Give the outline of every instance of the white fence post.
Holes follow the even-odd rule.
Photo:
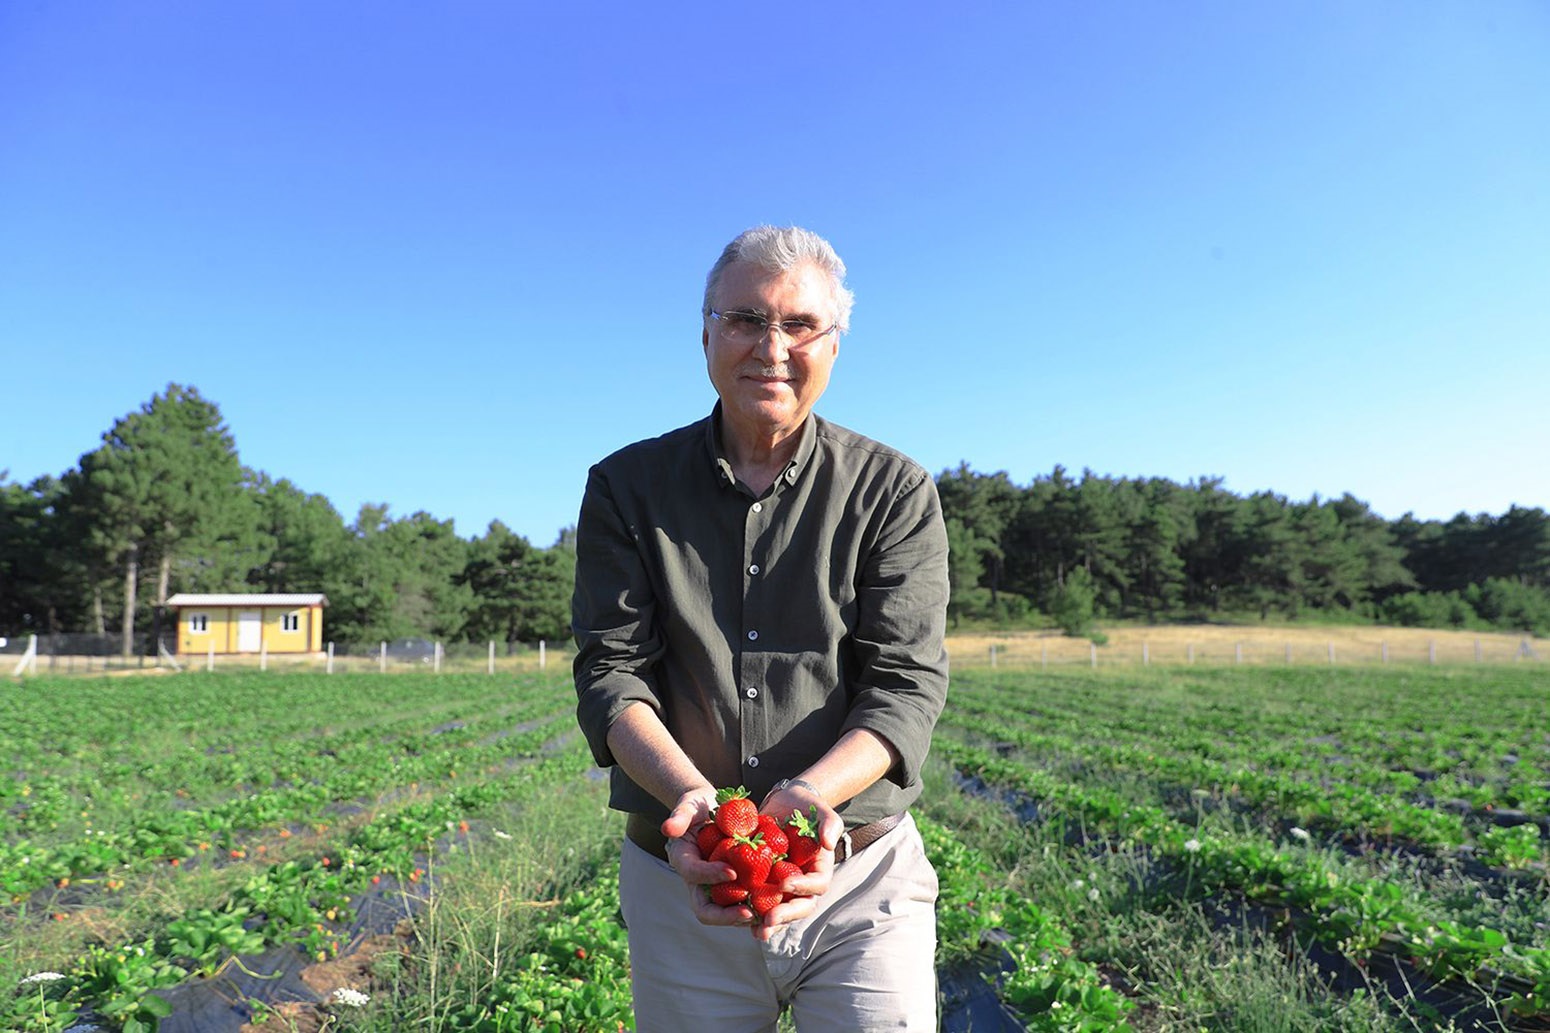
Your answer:
[[[1328,661],[1331,665],[1335,664],[1335,650],[1333,642],[1331,641],[1327,644],[1328,657]]]
[[[1143,640],[1142,647],[1142,662],[1144,666],[1149,665],[1149,643]]]
[[[1285,663],[1289,666],[1292,662],[1292,645],[1288,642],[1285,647]]]
[[[387,657],[386,650],[386,642],[382,641],[379,647],[379,673],[385,673],[386,669],[386,661]]]
[[[439,640],[435,643],[434,650],[434,660],[433,669],[435,673],[440,673],[442,664],[443,650],[442,644]]]
[[[1235,643],[1235,663],[1240,664],[1243,662],[1242,642]]]
[[[207,652],[207,672],[213,671],[214,665],[215,651],[213,639],[208,645]]]
[[[1188,643],[1186,652],[1187,654],[1187,663],[1193,664],[1194,660],[1194,643]]]
[[[495,672],[495,642],[491,640],[488,647],[488,673],[492,676]]]
[[[992,643],[989,647],[989,662],[991,667],[993,668],[997,666],[997,647]]]
[[[27,648],[14,670],[13,676],[20,676],[25,670],[34,675],[36,674],[37,635],[29,635],[29,643]]]
[[[261,671],[267,671],[267,641],[261,638],[260,653],[260,663]]]
[[[330,675],[334,672],[334,660],[335,650],[334,643],[330,641],[327,647],[327,656],[326,673]]]
[[[546,644],[545,640],[540,639],[538,646],[539,652],[539,667],[542,671],[546,666]]]
[[[1437,662],[1437,658],[1436,641],[1433,639],[1429,641],[1428,655],[1429,657],[1429,663],[1435,665]]]
[[[1480,639],[1477,637],[1474,641],[1474,658],[1477,663],[1482,660],[1482,651]]]
[[[1041,641],[1041,668],[1047,668],[1048,664],[1047,651],[1047,643]]]
[[[1090,664],[1093,669],[1097,669],[1097,647],[1095,643],[1090,642]]]
[[[1381,662],[1387,664],[1389,658],[1388,647],[1386,641],[1380,642],[1380,648]]]

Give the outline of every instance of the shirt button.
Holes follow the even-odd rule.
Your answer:
[[[758,695],[758,688],[750,686],[745,689],[745,694],[748,699],[755,699]]]
[[[751,575],[756,575],[760,573],[760,568],[758,564],[753,564],[748,568]]]
[[[754,513],[758,513],[762,512],[762,502],[756,502],[752,504],[751,508]]]
[[[750,630],[747,635],[747,636],[750,641],[754,641],[758,639],[759,633],[755,630]]]
[[[757,768],[760,762],[758,756],[751,756],[748,760],[748,766],[752,768]]]

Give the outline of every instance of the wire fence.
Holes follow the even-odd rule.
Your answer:
[[[200,653],[177,653],[175,636],[133,635],[126,655],[122,635],[70,634],[0,636],[0,676],[59,675],[98,675],[115,673],[244,670],[299,672],[388,674],[415,671],[466,673],[482,671],[490,674],[570,667],[570,643],[468,642],[448,643],[419,638],[367,643],[327,643],[322,651],[298,653],[271,652],[267,648],[245,653],[217,652],[212,648]]]

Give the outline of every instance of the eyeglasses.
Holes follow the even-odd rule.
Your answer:
[[[738,343],[746,343],[760,340],[773,329],[778,329],[787,337],[792,346],[802,346],[810,344],[836,330],[837,321],[821,329],[809,320],[793,318],[773,322],[754,312],[738,311],[719,312],[711,310],[709,316],[718,322],[722,334],[727,340]]]

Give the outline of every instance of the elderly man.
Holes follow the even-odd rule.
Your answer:
[[[702,344],[718,402],[707,419],[613,453],[590,470],[577,531],[577,575],[573,607],[579,721],[598,764],[611,770],[611,806],[627,813],[620,894],[629,936],[637,1026],[640,1031],[772,1030],[785,1007],[801,1031],[937,1028],[934,968],[936,878],[907,809],[921,792],[921,770],[948,687],[943,635],[948,586],[946,537],[934,480],[900,453],[812,414],[829,380],[852,304],[843,263],[824,239],[800,228],[758,227],[732,240],[709,272],[704,298]],[[777,819],[816,809],[822,847],[815,870],[785,881],[792,898],[761,917],[744,905],[718,907],[705,887],[734,877],[730,866],[701,859],[692,837],[715,809],[715,788],[741,785]]]

